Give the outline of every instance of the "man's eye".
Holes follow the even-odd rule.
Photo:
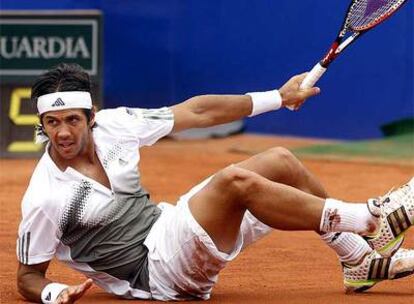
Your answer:
[[[56,120],[47,120],[47,124],[52,126],[55,125],[56,125]]]

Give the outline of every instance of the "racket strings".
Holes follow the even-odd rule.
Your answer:
[[[356,0],[352,5],[349,11],[347,21],[347,27],[353,30],[358,31],[367,29],[377,24],[382,21],[385,17],[389,15],[399,8],[406,0]]]

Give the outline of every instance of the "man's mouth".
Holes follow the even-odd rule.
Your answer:
[[[61,149],[66,150],[70,149],[74,144],[75,143],[60,143],[59,146]]]

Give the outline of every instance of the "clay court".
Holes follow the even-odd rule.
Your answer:
[[[354,304],[411,303],[414,297],[414,277],[380,283],[368,292],[357,295],[344,295],[340,265],[333,251],[323,244],[315,233],[305,232],[288,232],[274,231],[271,235],[248,248],[223,271],[209,303],[350,303]],[[156,202],[163,201],[174,202],[194,184],[228,164],[240,161],[252,154],[274,146],[282,146],[292,149],[311,145],[322,141],[249,135],[238,135],[223,139],[214,139],[195,141],[184,141],[164,140],[154,146],[142,150],[141,171],[144,185],[152,194],[152,199]],[[385,193],[393,187],[402,184],[414,175],[414,165],[412,160],[404,162],[373,162],[371,158],[339,159],[300,156],[306,166],[320,178],[331,196],[353,201],[362,201],[372,196]],[[0,257],[1,261],[1,303],[11,304],[24,302],[17,292],[15,274],[16,270],[15,243],[20,215],[20,201],[36,163],[36,159],[24,160],[10,160],[0,159],[1,245]],[[48,274],[51,279],[70,284],[76,284],[82,281],[84,277],[53,262]],[[124,301],[106,294],[95,285],[79,303],[124,303]],[[414,248],[414,231],[410,230],[406,235],[405,247]]]

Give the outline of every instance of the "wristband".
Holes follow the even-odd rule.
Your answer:
[[[63,290],[69,287],[68,285],[57,283],[50,283],[44,287],[41,293],[41,297],[42,303],[47,304],[51,304],[55,303],[56,300],[60,294]]]
[[[245,93],[250,96],[252,100],[252,113],[248,116],[250,117],[258,115],[267,112],[280,109],[282,105],[282,99],[280,94],[278,90],[270,90],[272,91],[259,92]]]

